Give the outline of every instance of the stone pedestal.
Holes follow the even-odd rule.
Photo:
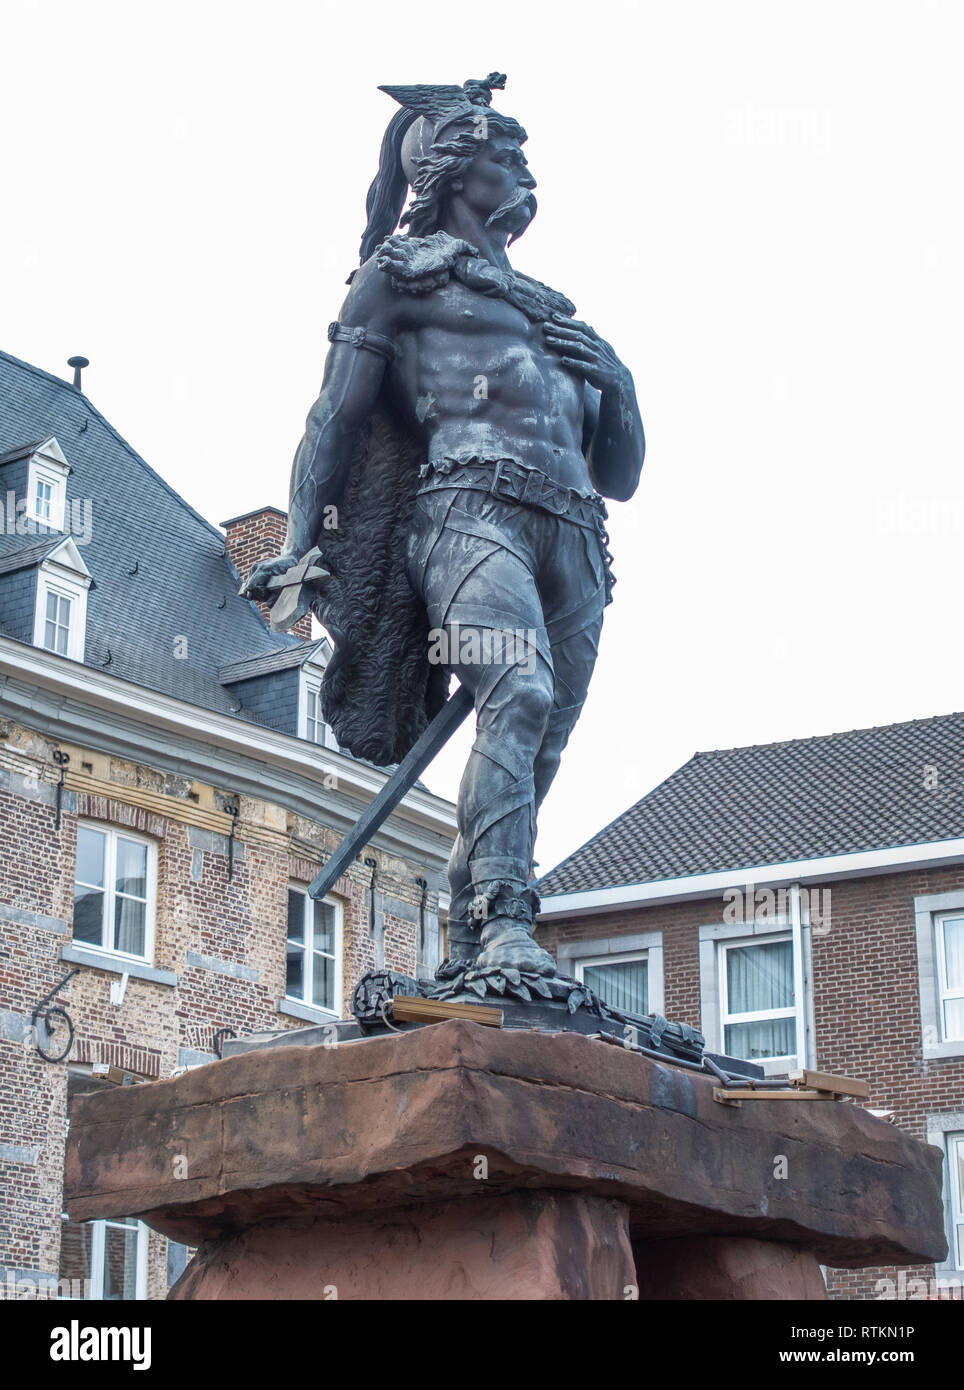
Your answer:
[[[713,1080],[583,1036],[492,1029],[454,1020],[395,1036],[323,1046],[277,1047],[247,1052],[172,1079],[78,1098],[73,1107],[67,1166],[68,1208],[73,1219],[135,1215],[169,1236],[200,1247],[172,1298],[578,1299],[811,1298],[824,1296],[818,1265],[857,1266],[940,1260],[945,1250],[940,1192],[940,1154],[850,1103],[751,1100],[738,1109],[713,1102]]]

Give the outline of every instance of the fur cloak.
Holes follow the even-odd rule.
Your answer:
[[[355,756],[383,767],[400,762],[447,697],[448,676],[443,667],[429,664],[428,618],[422,601],[413,591],[406,574],[408,542],[421,466],[426,462],[426,451],[406,430],[385,402],[384,392],[358,440],[334,529],[324,532],[319,542],[331,579],[312,607],[336,647],[321,684],[321,709],[340,746]]]

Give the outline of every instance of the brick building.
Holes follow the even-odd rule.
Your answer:
[[[330,649],[304,626],[295,634],[272,634],[257,606],[238,597],[239,571],[274,550],[283,515],[270,509],[227,522],[227,536],[201,518],[154,473],[73,385],[0,353],[0,1132],[0,1297],[22,1296],[66,1278],[90,1297],[162,1297],[186,1253],[133,1221],[70,1224],[62,1218],[62,1174],[69,1093],[106,1084],[169,1077],[179,1068],[214,1060],[225,1029],[237,1034],[338,1018],[358,975],[375,966],[432,971],[438,959],[438,888],[454,833],[454,807],[417,785],[324,904],[312,905],[305,887],[383,783],[385,773],[340,753],[319,715],[316,692]]]
[[[831,1297],[925,1296],[943,1283],[945,1296],[960,1295],[964,1277],[964,713],[907,723],[770,745],[699,754],[542,879],[539,939],[564,965],[615,1004],[688,1022],[704,1029],[710,1049],[759,1061],[771,1073],[802,1065],[871,1082],[870,1106],[944,1151],[948,1257],[942,1266],[903,1270],[826,1271]]]

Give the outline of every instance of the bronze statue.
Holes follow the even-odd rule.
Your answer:
[[[532,981],[554,977],[555,962],[530,936],[539,899],[530,887],[537,815],[586,696],[612,583],[603,497],[626,502],[636,491],[646,448],[632,377],[614,351],[576,312],[567,297],[512,269],[506,251],[536,214],[535,183],[523,153],[526,131],[489,105],[502,73],[461,86],[384,87],[400,106],[383,140],[379,172],[369,191],[361,258],[337,323],[332,324],[323,384],[294,461],[285,552],[255,568],[243,592],[260,600],[288,594],[279,622],[289,624],[310,603],[336,643],[322,691],[324,713],[343,748],[381,764],[399,762],[442,706],[452,674],[473,697],[478,731],[458,797],[459,834],[451,858],[449,940],[456,963],[443,966],[439,980],[474,981],[477,995],[503,969]],[[415,196],[403,216],[409,186]]]

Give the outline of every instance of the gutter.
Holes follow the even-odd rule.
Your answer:
[[[808,859],[751,865],[703,874],[552,895],[543,898],[539,915],[540,923],[554,919],[722,896],[726,890],[752,885],[756,888],[842,880],[937,867],[964,864],[964,837]]]
[[[304,816],[327,819],[335,828],[349,828],[391,775],[320,745],[196,706],[58,655],[0,635],[0,712],[29,725],[40,723],[56,738],[77,742],[95,739],[104,750],[135,761],[159,760],[204,781],[219,773],[249,794],[270,800],[284,792],[284,802]],[[412,788],[381,832],[397,842],[402,822],[424,847],[445,858],[457,829],[455,805],[422,788]]]

